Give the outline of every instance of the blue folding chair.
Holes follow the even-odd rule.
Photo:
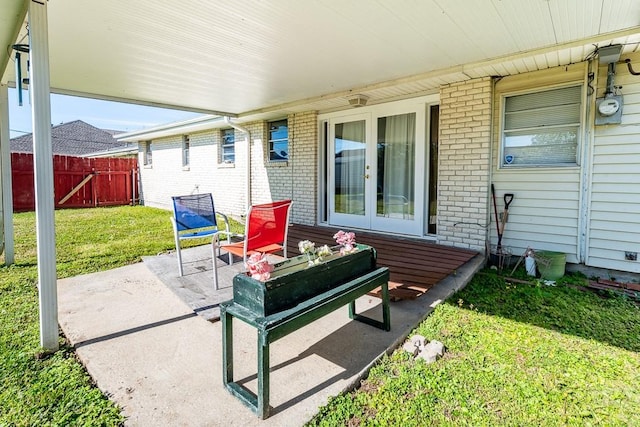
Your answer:
[[[184,239],[190,239],[201,238],[210,236],[214,237],[219,233],[226,233],[229,244],[230,242],[230,235],[229,222],[227,216],[223,214],[215,212],[213,200],[211,193],[205,193],[203,194],[197,194],[172,197],[173,203],[173,216],[171,219],[173,226],[174,235],[179,271],[179,275],[183,277],[183,270],[180,241]],[[224,229],[219,228],[216,215],[219,215],[224,221],[225,225]],[[215,253],[212,244],[212,261],[215,268]],[[228,260],[231,262],[231,253]]]

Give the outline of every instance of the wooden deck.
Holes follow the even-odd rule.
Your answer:
[[[356,232],[356,242],[374,247],[377,251],[377,257],[378,265],[389,267],[390,273],[390,281],[389,286],[392,299],[398,300],[417,297],[441,280],[449,275],[476,255],[475,251],[439,245],[424,240],[391,236],[374,233]],[[289,256],[298,255],[299,251],[297,245],[300,240],[309,240],[316,243],[316,247],[326,244],[335,245],[333,236],[339,229],[326,227],[316,227],[294,224],[289,227],[287,248]]]

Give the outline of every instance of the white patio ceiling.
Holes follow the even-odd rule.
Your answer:
[[[52,91],[184,108],[205,113],[258,117],[314,109],[322,111],[345,107],[348,93],[365,93],[372,104],[413,94],[434,92],[442,84],[481,76],[513,74],[581,61],[594,50],[594,45],[625,44],[625,53],[637,50],[640,39],[640,1],[636,0],[381,0],[375,1],[353,0],[215,0],[132,0],[49,0],[48,5],[51,81]],[[0,0],[0,41],[8,54],[0,63],[7,66],[1,82],[15,81],[10,44],[26,41],[22,11],[29,0]]]

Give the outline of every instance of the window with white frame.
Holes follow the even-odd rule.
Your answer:
[[[575,85],[530,93],[505,96],[503,100],[502,156],[501,167],[554,166],[576,166],[580,137],[582,110],[582,85]]]
[[[269,139],[268,143],[269,155],[269,161],[284,161],[288,160],[289,151],[288,134],[288,123],[286,119],[277,121],[269,122]]]
[[[221,152],[220,161],[223,163],[231,164],[235,162],[235,130],[232,128],[222,130],[221,141]]]
[[[152,164],[152,156],[151,141],[146,141],[145,143],[144,141],[143,162],[144,166],[146,166],[150,167]]]
[[[183,167],[189,167],[190,163],[190,141],[189,136],[185,135],[182,138],[182,163]]]

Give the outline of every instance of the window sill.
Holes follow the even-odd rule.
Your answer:
[[[563,169],[580,168],[580,165],[576,164],[558,164],[554,165],[502,165],[498,168],[501,170],[508,170],[512,171],[521,170],[544,169]]]
[[[221,169],[231,169],[235,168],[235,163],[218,163],[218,168]]]
[[[148,165],[143,165],[143,168],[146,169],[152,169],[153,167],[152,165],[146,164]]]
[[[272,161],[271,160],[267,162],[267,167],[275,167],[273,168],[280,167],[288,167],[288,160]]]
[[[183,166],[182,169],[182,171],[190,171],[190,166]]]

